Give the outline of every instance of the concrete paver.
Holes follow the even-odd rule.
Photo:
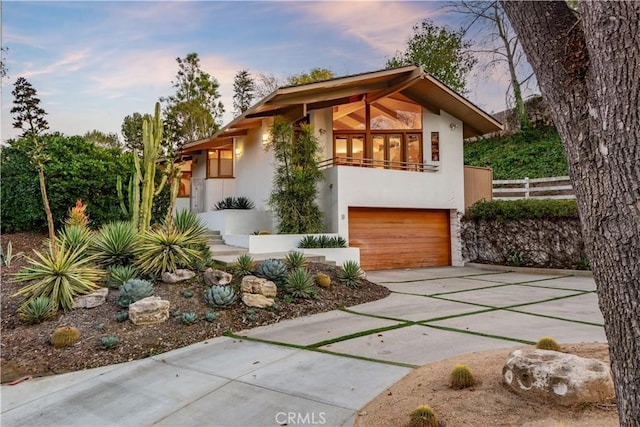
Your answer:
[[[551,287],[560,288],[573,289],[583,291],[595,291],[596,287],[595,280],[591,277],[585,277],[573,276],[571,277],[565,277],[537,282],[529,283],[526,285],[533,286]]]
[[[576,294],[576,291],[572,291],[559,289],[539,288],[515,285],[511,285],[495,288],[464,291],[456,293],[442,295],[442,297],[447,299],[496,307],[507,307],[513,305],[529,303],[567,296]]]
[[[421,295],[430,295],[474,289],[501,286],[505,286],[505,283],[474,280],[471,278],[446,278],[442,279],[438,279],[417,281],[401,283],[385,283],[384,285],[394,292],[400,292]]]
[[[537,304],[529,305],[517,308],[518,311],[537,314],[540,314],[573,320],[596,323],[602,325],[604,324],[604,319],[601,312],[598,307],[598,298],[596,293],[588,293],[581,295],[564,299]]]
[[[494,274],[490,274],[479,276],[474,276],[473,279],[477,280],[481,280],[494,282],[509,283],[518,283],[538,281],[542,281],[555,278],[562,277],[564,276],[560,275],[532,274],[523,273],[508,272],[504,273]]]
[[[469,267],[438,267],[434,268],[423,268],[396,270],[383,270],[367,272],[367,279],[376,283],[402,282],[420,280],[424,280],[451,277],[456,277],[476,275],[487,275],[490,271]]]

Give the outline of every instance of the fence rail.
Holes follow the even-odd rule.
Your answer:
[[[496,200],[514,200],[526,198],[537,199],[575,199],[575,194],[569,176],[559,176],[557,177],[536,178],[532,179],[525,177],[524,179],[508,180],[493,180],[493,198]]]
[[[439,165],[433,164],[395,161],[351,157],[342,156],[328,159],[319,162],[319,168],[322,169],[335,166],[348,166],[372,168],[383,169],[405,170],[419,172],[434,172],[438,171]]]

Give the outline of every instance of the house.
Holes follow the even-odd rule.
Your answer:
[[[183,153],[186,159],[185,186],[183,204],[206,217],[217,202],[227,196],[245,196],[257,204],[252,220],[240,221],[250,229],[241,230],[242,226],[223,232],[229,235],[274,227],[266,205],[272,186],[273,168],[272,153],[264,148],[269,136],[269,127],[275,116],[281,116],[293,122],[305,118],[312,124],[323,148],[321,164],[325,174],[318,201],[325,217],[325,231],[343,236],[350,246],[359,247],[361,263],[364,269],[377,269],[461,265],[459,221],[464,209],[463,158],[463,139],[498,131],[503,126],[488,114],[417,66],[406,67],[360,74],[307,84],[280,88],[225,126],[211,138],[186,145]]]

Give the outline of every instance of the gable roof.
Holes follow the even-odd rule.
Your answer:
[[[463,138],[483,135],[501,130],[503,126],[490,115],[434,77],[424,71],[421,67],[411,65],[402,67],[347,76],[316,82],[279,88],[255,104],[242,114],[223,127],[211,138],[186,144],[184,148],[185,153],[204,148],[217,141],[221,141],[234,136],[245,135],[250,128],[260,127],[262,118],[281,115],[293,121],[305,117],[308,111],[364,100],[370,102],[399,92],[436,114],[443,110],[463,121]]]

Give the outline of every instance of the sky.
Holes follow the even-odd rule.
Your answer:
[[[225,1],[39,1],[33,2],[0,0],[2,16],[2,46],[9,49],[3,56],[9,75],[2,80],[1,136],[2,142],[21,133],[12,127],[11,109],[13,84],[18,77],[25,77],[37,91],[51,130],[70,135],[83,134],[91,130],[119,133],[124,117],[135,112],[152,113],[156,100],[173,93],[171,82],[179,69],[175,58],[197,52],[203,69],[217,79],[225,109],[224,124],[233,118],[233,77],[239,70],[247,69],[254,75],[269,73],[281,78],[317,67],[328,68],[337,76],[384,69],[386,60],[405,47],[414,25],[428,17],[437,24],[458,28],[461,24],[456,16],[445,12],[443,2],[382,1]],[[475,71],[468,81],[468,98],[489,113],[505,110],[505,93],[508,83],[505,72],[495,69],[490,72]]]

